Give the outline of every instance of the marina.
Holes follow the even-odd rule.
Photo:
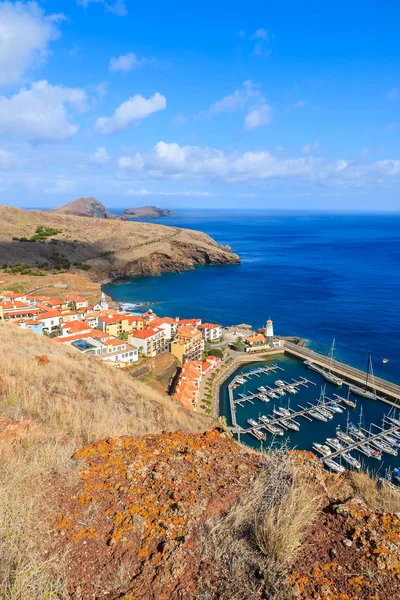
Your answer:
[[[378,473],[389,473],[389,478],[400,466],[398,451],[400,447],[400,417],[393,403],[352,393],[345,382],[340,386],[327,380],[320,372],[308,369],[304,362],[287,355],[279,356],[279,361],[275,355],[272,362],[252,363],[240,367],[225,383],[221,392],[221,408],[233,433],[241,442],[257,448],[283,443],[293,448],[313,451],[324,463],[327,468],[339,471],[344,468],[357,470],[364,469]],[[286,391],[285,395],[263,400],[260,396],[267,392],[279,389]],[[258,377],[245,375],[248,369],[258,373]],[[297,394],[288,393],[288,386],[293,386]],[[262,364],[271,368],[263,373],[260,369]],[[237,384],[238,376],[244,383]],[[400,484],[394,478],[394,485]]]

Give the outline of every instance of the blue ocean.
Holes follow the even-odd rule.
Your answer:
[[[296,335],[306,338],[315,350],[327,353],[334,337],[336,341],[336,358],[362,369],[366,369],[367,353],[371,350],[375,374],[400,384],[400,325],[399,310],[400,288],[400,214],[319,214],[245,211],[181,211],[170,218],[152,221],[206,232],[222,244],[228,244],[241,256],[242,264],[230,266],[208,266],[177,274],[167,274],[157,277],[142,277],[106,285],[104,289],[114,300],[125,303],[138,312],[150,306],[160,315],[201,318],[226,325],[246,322],[260,328],[270,316],[274,322],[275,334]],[[390,359],[386,365],[382,364],[383,357]]]

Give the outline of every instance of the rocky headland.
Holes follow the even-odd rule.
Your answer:
[[[238,264],[241,260],[229,247],[221,246],[209,236],[201,232],[149,223],[124,221],[115,219],[89,217],[85,218],[53,211],[24,210],[6,206],[0,206],[0,220],[2,224],[0,232],[0,265],[9,265],[21,264],[53,272],[62,271],[77,273],[97,282],[125,278],[137,275],[155,275],[164,272],[176,272],[188,269],[192,269],[198,265],[221,265]]]

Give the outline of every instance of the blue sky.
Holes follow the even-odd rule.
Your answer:
[[[244,2],[167,2],[138,3],[131,0],[87,0],[20,2],[0,0],[0,203],[29,207],[57,206],[81,196],[95,196],[110,208],[151,204],[167,207],[212,208],[399,209],[400,157],[400,44],[398,38],[400,7],[396,2],[270,2],[251,0]]]

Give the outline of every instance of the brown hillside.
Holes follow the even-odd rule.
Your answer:
[[[86,198],[80,198],[62,206],[52,209],[53,214],[54,213],[73,215],[87,217],[93,217],[110,219],[114,219],[118,218],[117,215],[110,213],[102,203],[93,197],[88,197]]]
[[[51,211],[29,211],[0,205],[0,265],[21,263],[34,266],[35,262],[53,264],[55,253],[68,259],[71,264],[71,271],[80,271],[73,263],[84,263],[90,266],[87,276],[96,281],[145,274],[156,274],[166,271],[178,271],[205,264],[232,264],[240,262],[239,257],[228,248],[219,246],[212,238],[200,232],[154,224],[95,218],[83,218],[76,216],[59,214]],[[38,226],[50,227],[61,231],[43,243],[13,240],[12,238],[29,238],[34,234]]]

